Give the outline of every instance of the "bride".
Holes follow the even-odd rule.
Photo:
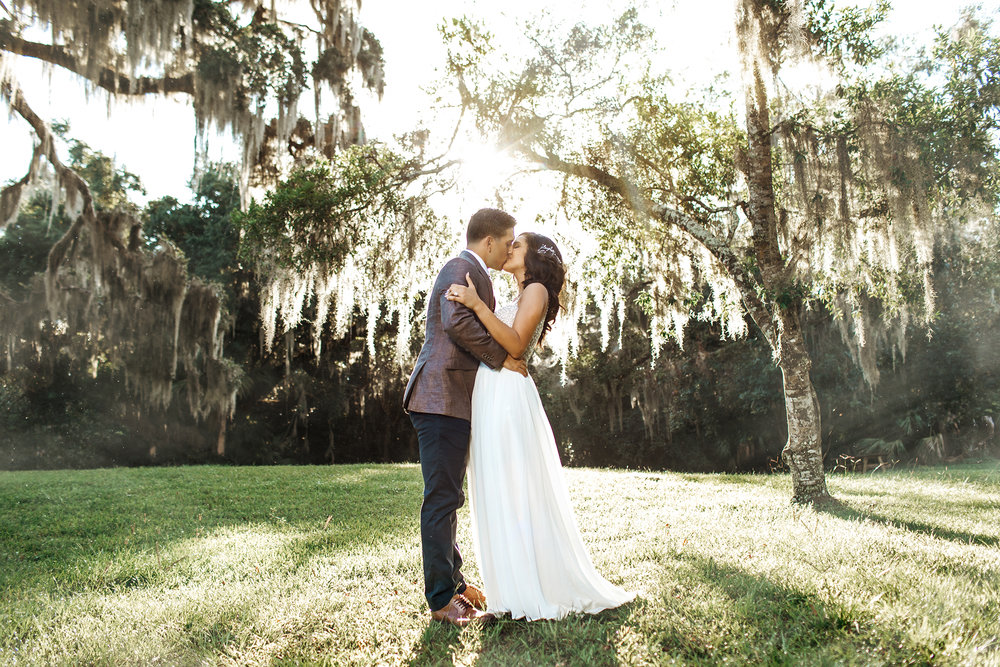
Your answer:
[[[473,535],[489,613],[509,613],[514,619],[560,619],[573,612],[597,613],[632,600],[635,595],[610,584],[596,571],[582,541],[572,509],[552,431],[532,379],[508,370],[495,371],[480,363],[472,399],[472,425],[469,466],[469,488]],[[566,275],[560,252],[548,237],[524,232],[516,238],[503,269],[516,277],[520,298],[493,313],[479,297],[472,283],[450,286],[447,298],[470,307],[498,343],[513,357],[528,358],[541,338],[549,331],[560,307],[558,299]]]

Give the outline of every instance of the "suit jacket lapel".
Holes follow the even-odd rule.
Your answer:
[[[495,298],[492,287],[492,281],[488,273],[483,268],[477,259],[468,249],[462,251],[461,255],[474,265],[475,269],[479,275],[483,277],[487,286],[488,293],[482,296],[491,310],[495,310]]]
[[[473,264],[480,274],[488,279],[489,277],[488,272],[484,271],[482,266],[472,252],[466,249],[461,252],[460,254]]]

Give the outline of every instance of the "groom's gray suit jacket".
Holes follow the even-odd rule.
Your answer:
[[[448,261],[439,273],[428,297],[428,303],[425,340],[404,394],[403,407],[407,411],[444,415],[471,421],[471,399],[480,360],[495,370],[502,367],[507,355],[503,347],[493,339],[471,309],[457,302],[449,301],[445,295],[451,284],[466,284],[466,273],[470,276],[478,294],[491,310],[496,306],[491,279],[470,251],[464,250],[459,256]]]

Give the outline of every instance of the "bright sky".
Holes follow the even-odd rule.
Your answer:
[[[188,98],[182,96],[166,99],[159,97],[146,101],[109,101],[104,93],[93,93],[89,98],[78,80],[56,68],[47,73],[33,59],[21,58],[17,70],[24,93],[36,112],[48,120],[71,119],[71,135],[116,158],[119,163],[140,176],[151,199],[170,194],[184,201],[190,194],[186,187],[193,165],[195,120]],[[517,17],[528,17],[543,9],[558,17],[571,5],[574,10],[567,20],[600,20],[624,11],[631,3],[583,0],[571,3],[537,0],[507,0],[503,3],[461,0],[363,0],[362,22],[380,38],[386,57],[386,88],[382,103],[365,107],[363,117],[368,136],[381,139],[412,128],[417,109],[425,109],[431,104],[420,88],[435,77],[435,69],[443,64],[444,50],[436,28],[444,18],[465,14],[483,18],[498,34]],[[656,25],[667,64],[680,80],[696,80],[700,72],[735,68],[731,41],[733,0],[678,0],[648,3],[663,8],[647,10],[646,20]],[[920,41],[926,41],[934,24],[951,25],[967,3],[955,0],[893,0],[899,8],[892,12],[888,29],[898,35],[913,35]],[[22,177],[28,167],[32,139],[27,125],[18,116],[0,123],[0,182]],[[209,144],[211,159],[234,159],[231,142],[222,137]],[[1000,0],[981,2],[986,11],[1000,14]],[[852,0],[840,4],[869,4]]]

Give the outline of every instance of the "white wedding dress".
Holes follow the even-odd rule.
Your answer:
[[[490,613],[509,613],[513,619],[560,619],[574,612],[596,613],[631,601],[636,595],[613,585],[597,573],[583,543],[575,519],[552,431],[532,379],[506,369],[495,371],[481,363],[476,379],[472,401],[472,423],[469,468],[469,497],[474,545]],[[517,308],[516,301],[495,311],[499,319],[512,326]],[[538,325],[525,358],[535,349],[543,324]]]

